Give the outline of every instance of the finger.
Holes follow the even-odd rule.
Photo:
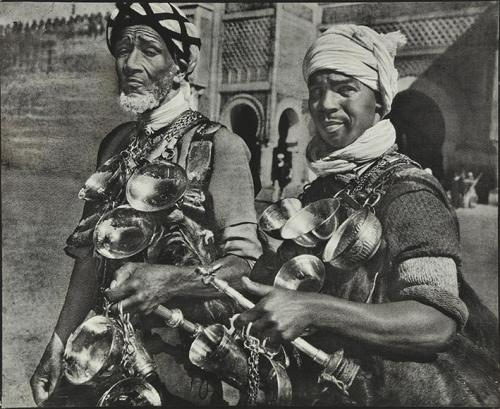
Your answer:
[[[139,287],[139,282],[136,280],[132,280],[120,286],[116,285],[113,289],[106,289],[105,292],[106,298],[111,302],[116,302],[121,300],[136,292]]]
[[[138,263],[127,262],[117,270],[114,273],[114,280],[116,281],[116,285],[119,285],[128,279],[135,270],[137,267]]]
[[[128,313],[143,312],[147,307],[145,304],[145,297],[141,294],[136,294],[129,297],[119,302],[122,304],[122,310],[124,313]],[[111,310],[116,313],[118,312],[118,303],[111,306]]]
[[[242,281],[246,289],[248,290],[254,294],[262,297],[266,295],[271,292],[274,288],[273,286],[270,286],[258,283],[251,280],[248,277],[244,276],[243,278],[242,276]]]
[[[254,321],[253,322],[250,330],[250,334],[259,337],[260,339],[264,339],[266,335],[267,332],[271,330],[275,326],[273,322],[270,322],[267,318],[263,317],[262,317]]]
[[[32,382],[32,392],[35,403],[38,406],[44,401],[48,399],[49,394],[46,388],[47,379],[43,379],[39,378],[38,379]]]
[[[46,385],[46,389],[48,389],[47,394],[49,396],[52,394],[55,389],[58,382],[58,378],[57,374],[54,373],[52,379]]]
[[[234,326],[237,328],[241,328],[249,323],[254,321],[258,319],[261,315],[260,307],[259,309],[255,307],[242,313],[236,318],[234,322]]]
[[[271,346],[276,346],[281,344],[283,340],[283,339],[280,332],[278,331],[276,326],[270,326],[262,332],[262,339],[268,339],[267,344]]]

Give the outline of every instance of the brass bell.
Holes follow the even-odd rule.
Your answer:
[[[184,194],[186,190],[188,182],[186,171],[180,166],[174,163],[161,160],[157,160],[143,165],[134,172],[128,181],[126,187],[126,197],[128,202],[134,209],[145,212],[154,212],[166,209],[172,207]]]
[[[93,238],[96,251],[103,256],[112,259],[120,259],[130,257],[140,252],[152,244],[161,234],[161,228],[158,227],[148,213],[140,212],[128,205],[123,205],[103,214],[95,228]]]
[[[241,390],[245,388],[247,383],[247,379],[248,367],[246,355],[229,334],[224,326],[220,324],[214,324],[207,327],[196,337],[191,346],[189,352],[189,358],[192,363],[202,369],[215,374],[232,386]]]

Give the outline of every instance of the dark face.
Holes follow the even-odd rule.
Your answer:
[[[329,70],[323,70],[314,73],[310,76],[308,84],[309,94],[309,109],[319,135],[326,144],[333,149],[340,149],[352,143],[368,129],[381,119],[376,111],[379,106],[376,101],[375,92],[354,78]]]
[[[165,78],[170,76],[170,84],[161,84],[164,86],[171,86],[171,79],[177,71],[177,67],[169,52],[165,43],[158,33],[153,29],[144,25],[138,25],[124,28],[114,46],[114,53],[116,60],[116,68],[119,81],[120,90],[126,95],[135,94],[144,94],[154,86],[165,82]]]

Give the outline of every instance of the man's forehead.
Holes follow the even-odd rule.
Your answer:
[[[344,83],[351,82],[357,83],[359,81],[351,76],[350,76],[331,69],[324,70],[320,70],[313,73],[310,77],[309,82],[318,82],[327,81],[336,82],[340,82]]]
[[[152,28],[148,26],[144,25],[135,25],[133,26],[125,27],[119,32],[117,38],[117,42],[127,38],[140,38],[144,40],[158,42],[164,45],[164,41],[158,32]]]

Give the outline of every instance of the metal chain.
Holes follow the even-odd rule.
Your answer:
[[[150,151],[160,142],[166,142],[167,146],[174,138],[178,138],[182,136],[185,129],[193,124],[193,122],[197,122],[204,118],[202,114],[196,111],[188,110],[178,116],[164,131],[155,136],[151,136],[154,134],[148,129],[145,133],[140,132],[135,136],[127,148],[122,152],[122,156],[127,159],[134,161],[136,163]]]
[[[247,330],[247,335],[244,343],[244,347],[249,350],[250,353],[248,357],[248,402],[247,402],[249,406],[255,406],[257,402],[257,399],[260,386],[260,376],[258,371],[259,357],[259,351],[260,343],[259,339],[249,335]]]
[[[124,338],[124,342],[122,358],[120,364],[126,371],[130,376],[134,375],[134,371],[133,366],[136,350],[135,345],[135,339],[134,330],[132,325],[130,321],[130,315],[123,313],[121,301],[118,305],[119,309],[119,322],[123,330]]]

